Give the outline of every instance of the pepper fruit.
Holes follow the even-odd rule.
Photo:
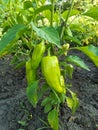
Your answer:
[[[45,51],[45,45],[43,40],[41,43],[36,45],[32,54],[32,67],[33,69],[37,69],[41,61],[43,55]]]
[[[60,78],[60,82],[62,87],[65,87],[64,78],[61,74]]]
[[[26,63],[26,76],[28,84],[29,85],[31,85],[36,79],[36,70],[32,69],[32,60],[30,58]]]
[[[42,68],[42,72],[49,86],[55,90],[60,93],[66,93],[64,82],[64,79],[60,72],[60,69],[58,60],[56,56],[45,56],[47,57],[43,57],[42,60],[41,66]]]
[[[68,52],[70,46],[69,43],[64,44],[62,47],[63,52],[64,50],[64,55],[67,56],[67,52]]]
[[[68,51],[68,50],[70,46],[70,45],[71,44],[67,43],[63,45],[62,48],[64,51]]]

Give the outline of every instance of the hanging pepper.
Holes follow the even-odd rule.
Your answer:
[[[41,43],[36,45],[32,54],[32,67],[33,69],[37,69],[41,61],[43,55],[45,51],[45,45],[43,40]]]
[[[56,56],[45,56],[47,57],[43,57],[42,60],[42,65],[41,63],[42,67],[42,72],[49,86],[55,90],[60,93],[66,93],[64,82],[64,79],[60,72],[60,69],[58,60]]]
[[[34,69],[32,69],[32,60],[30,58],[26,63],[26,76],[28,84],[29,85],[31,85],[36,79],[36,70]]]
[[[45,51],[45,47],[44,42],[43,40],[42,42],[36,45],[33,52],[31,57],[26,63],[26,75],[28,83],[28,85],[32,84],[36,79],[36,71],[41,61],[43,55]]]

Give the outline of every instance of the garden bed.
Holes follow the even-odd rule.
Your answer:
[[[47,125],[47,120],[46,116],[43,111],[43,108],[38,104],[36,109],[34,109],[28,101],[27,97],[26,96],[26,86],[27,86],[25,74],[25,69],[24,67],[20,69],[16,70],[14,70],[12,66],[11,67],[10,62],[12,58],[11,56],[7,56],[1,59],[0,60],[0,130],[36,130],[39,128],[43,127],[43,130],[51,130]],[[71,115],[71,112],[69,108],[65,104],[61,106],[60,117],[60,122],[61,126],[60,130],[97,130],[98,128],[98,69],[92,62],[89,58],[79,52],[75,52],[75,54],[80,56],[87,64],[91,70],[92,71],[87,71],[77,67],[75,67],[72,83],[73,85],[72,89],[77,95],[80,101],[80,105],[76,112],[74,116]]]

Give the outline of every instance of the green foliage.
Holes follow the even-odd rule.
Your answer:
[[[18,121],[18,123],[22,126],[26,126],[27,125],[26,121]]]
[[[76,15],[78,15],[80,12],[77,10],[73,9],[70,14],[70,17]],[[66,19],[68,12],[68,10],[67,10],[62,13],[62,17]]]
[[[75,93],[73,93],[70,89],[69,91],[71,95],[71,97],[66,97],[66,101],[68,106],[72,111],[72,114],[75,114],[75,112],[79,105],[79,101]]]
[[[75,64],[80,67],[89,71],[89,70],[88,66],[84,63],[82,59],[77,56],[71,55],[67,57],[66,60],[68,62],[74,63]]]
[[[90,58],[91,58],[92,62],[93,61],[97,68],[98,66],[98,47],[92,46],[94,45],[88,45],[90,46],[82,47],[77,47],[76,49],[80,50],[84,53]]]
[[[26,91],[28,99],[33,106],[34,107],[36,107],[36,105],[38,102],[38,97],[37,93],[38,85],[38,81],[36,81],[27,87],[27,91]]]
[[[93,18],[98,21],[98,15],[97,17],[98,11],[98,7],[94,7],[88,10],[88,11],[83,14],[84,15],[88,16],[92,18]]]
[[[48,120],[51,127],[52,128],[55,130],[58,130],[58,111],[55,109],[53,109],[53,110],[49,112],[48,116]]]
[[[37,15],[41,12],[48,10],[51,10],[51,4],[49,5],[45,5],[38,8],[34,11],[34,15],[36,16]]]
[[[65,64],[64,63],[64,67],[66,71],[66,74],[68,74],[69,78],[72,79],[74,68],[72,64],[67,64],[69,63]]]
[[[7,32],[2,38],[0,42],[0,57],[5,54],[7,54],[7,53],[12,46],[13,46],[14,42],[20,38],[22,36],[20,35],[24,33],[23,32],[26,27],[26,26],[18,24],[16,25],[15,25],[9,30]]]
[[[60,41],[59,36],[56,30],[52,27],[47,27],[37,28],[33,23],[33,21],[31,24],[34,31],[36,31],[37,35],[51,43],[56,44],[58,47],[60,45]]]

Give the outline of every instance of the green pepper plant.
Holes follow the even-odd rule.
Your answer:
[[[75,1],[73,0],[66,1],[56,0],[49,0],[51,1],[43,0],[25,0],[27,1],[19,0],[7,0],[5,1],[1,0],[0,3],[1,16],[0,17],[1,32],[0,41],[0,57],[1,57],[10,53],[14,55],[12,63],[16,64],[15,69],[25,65],[26,69],[26,76],[28,84],[26,91],[27,96],[30,103],[36,108],[36,106],[41,99],[41,104],[44,108],[44,112],[47,113],[47,118],[51,128],[54,130],[58,130],[60,126],[59,125],[59,119],[60,105],[66,102],[67,106],[71,109],[73,116],[75,112],[79,105],[79,100],[75,92],[72,91],[70,83],[68,82],[68,78],[72,80],[74,68],[74,64],[80,67],[89,71],[89,68],[80,57],[73,55],[68,55],[68,51],[76,49],[81,51],[89,57],[90,57],[96,66],[98,68],[98,48],[93,45],[81,46],[81,41],[75,37],[72,33],[72,26],[73,18],[82,16],[80,15],[85,15],[94,19],[98,20],[98,17],[96,17],[98,7],[93,7],[86,12],[80,12],[76,9],[74,9],[74,5]],[[72,43],[73,42],[77,43],[73,48]],[[75,32],[78,28],[77,25]]]

